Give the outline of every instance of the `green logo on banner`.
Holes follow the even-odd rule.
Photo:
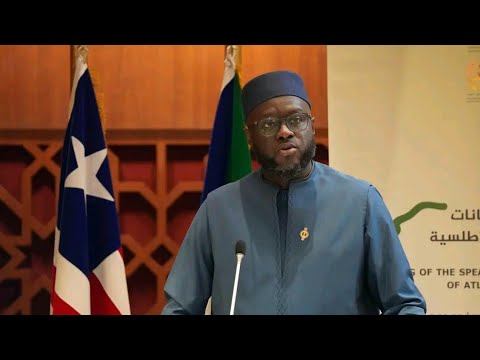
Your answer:
[[[399,216],[394,219],[394,223],[397,233],[400,234],[401,230],[400,225],[405,222],[408,221],[418,214],[422,210],[426,209],[447,210],[447,203],[427,202],[420,202],[411,209],[411,210],[404,214]]]

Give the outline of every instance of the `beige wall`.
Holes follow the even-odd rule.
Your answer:
[[[401,226],[400,238],[415,271],[415,279],[426,297],[429,313],[480,313],[479,269],[480,241],[452,241],[443,243],[431,241],[432,232],[437,232],[438,236],[463,237],[467,232],[480,238],[480,141],[480,87],[476,91],[469,83],[469,70],[473,63],[478,68],[480,85],[480,47],[456,46],[328,46],[329,146],[330,165],[353,175],[370,181],[379,188],[394,218],[406,213],[422,201],[447,205],[445,210],[426,208]],[[452,219],[457,210],[464,212],[478,211],[478,219],[461,221]],[[461,275],[462,269],[475,269],[476,275]],[[420,269],[425,269],[426,274],[420,275]]]

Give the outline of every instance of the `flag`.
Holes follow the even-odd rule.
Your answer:
[[[223,185],[237,180],[246,175],[252,171],[252,166],[250,154],[244,129],[244,118],[243,109],[241,103],[241,89],[238,70],[237,71],[234,54],[227,49],[223,80],[220,98],[217,108],[211,139],[209,150],[207,167],[201,201],[202,203],[206,198],[208,193]]]
[[[53,263],[53,283],[50,313],[56,315],[129,315],[130,309],[125,268],[121,247],[119,225],[114,199],[107,152],[98,105],[88,67],[80,55],[76,63],[76,70],[72,88],[69,113],[69,121],[63,144]]]

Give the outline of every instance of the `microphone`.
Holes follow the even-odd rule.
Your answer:
[[[234,310],[236,297],[238,281],[241,263],[242,260],[245,254],[246,246],[245,242],[241,240],[240,240],[236,242],[235,247],[235,252],[237,260],[237,262],[235,278],[231,304],[230,315],[234,315]]]

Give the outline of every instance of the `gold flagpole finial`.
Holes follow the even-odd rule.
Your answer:
[[[71,58],[71,84],[73,83],[74,73],[75,75],[77,60],[79,56],[84,64],[88,64],[88,46],[86,45],[72,45],[70,46],[71,50],[71,54],[70,52]]]
[[[239,45],[227,45],[226,48],[226,55],[225,62],[229,62],[231,58],[234,62],[238,68],[241,62],[241,46]]]
[[[88,46],[86,45],[72,45],[71,48],[71,53],[72,63],[73,67],[75,67],[77,58],[80,57],[84,64],[88,64]]]
[[[80,56],[80,57],[85,64],[88,64],[88,46],[86,45],[77,45],[76,47],[77,55]]]
[[[225,63],[231,65],[229,66],[233,66],[233,62],[235,64],[235,68],[240,78],[241,68],[241,45],[226,45],[226,52]]]

